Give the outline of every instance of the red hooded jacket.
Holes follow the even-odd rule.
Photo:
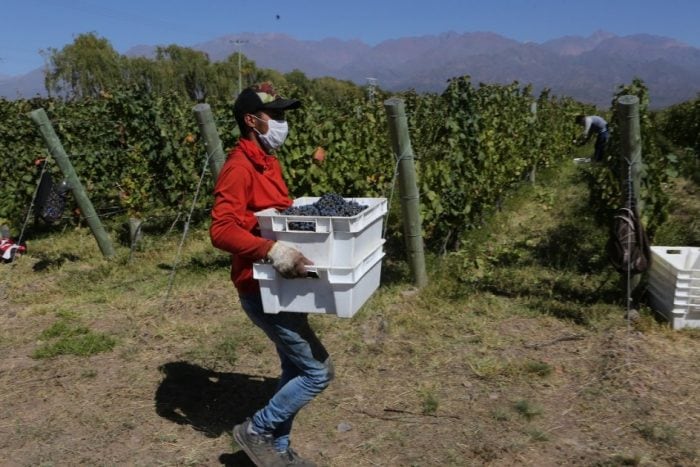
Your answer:
[[[285,209],[292,205],[278,159],[268,154],[252,141],[240,139],[236,147],[232,149],[221,170],[215,186],[210,235],[212,243],[215,247],[232,254],[231,278],[239,293],[247,294],[260,290],[257,281],[253,278],[252,263],[265,257],[275,241],[262,238],[254,213],[268,208]]]

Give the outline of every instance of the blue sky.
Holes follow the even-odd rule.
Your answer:
[[[387,39],[454,32],[491,31],[519,41],[541,42],[566,35],[587,36],[598,30],[624,35],[645,33],[669,37],[700,48],[700,0],[668,0],[664,2],[644,0],[479,0],[372,0],[341,1],[325,0],[89,0],[0,0],[0,75],[20,75],[42,66],[43,60],[39,50],[51,48],[60,49],[71,42],[77,33],[94,32],[107,39],[118,52],[123,53],[135,45],[173,45],[191,46],[223,35],[247,32],[262,33],[284,33],[303,40],[318,40],[326,38],[357,39],[372,45]]]

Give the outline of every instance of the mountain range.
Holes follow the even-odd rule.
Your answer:
[[[557,96],[566,96],[607,109],[619,85],[629,83],[636,77],[641,78],[649,88],[651,107],[657,109],[695,98],[700,91],[700,49],[666,37],[643,34],[620,36],[599,30],[589,37],[567,36],[541,43],[521,42],[490,32],[449,33],[387,40],[372,47],[358,40],[325,39],[318,41],[299,40],[283,34],[258,34],[248,33],[227,35],[189,47],[206,52],[213,61],[223,60],[240,47],[245,56],[255,61],[258,67],[274,69],[284,73],[298,69],[311,78],[327,76],[348,80],[364,86],[370,77],[375,79],[380,88],[389,91],[413,89],[419,92],[443,92],[450,77],[469,75],[474,83],[531,83],[537,93],[546,86]],[[38,69],[22,76],[12,77],[0,76],[0,95],[7,98],[28,97],[43,93],[43,69]],[[156,45],[142,45],[126,51],[127,56],[154,56]]]

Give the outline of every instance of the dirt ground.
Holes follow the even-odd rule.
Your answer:
[[[482,465],[498,466],[603,465],[697,466],[700,425],[700,357],[698,339],[669,334],[647,336],[623,324],[597,334],[554,319],[515,317],[499,321],[497,331],[505,344],[494,359],[545,362],[554,370],[545,378],[489,378],[484,369],[469,364],[471,355],[479,352],[479,336],[448,325],[441,331],[453,344],[432,353],[420,337],[406,342],[386,324],[415,298],[408,294],[381,315],[362,321],[362,341],[351,343],[336,340],[329,331],[324,338],[338,369],[336,381],[296,419],[295,448],[321,465],[337,466]],[[262,337],[243,348],[234,365],[215,371],[186,359],[187,340],[172,341],[159,334],[163,321],[177,321],[179,326],[221,321],[244,328],[248,325],[226,292],[215,295],[189,297],[150,323],[142,323],[122,350],[84,358],[69,356],[40,360],[30,358],[35,341],[9,349],[0,361],[0,457],[6,466],[119,465],[252,465],[231,441],[230,429],[263,403],[276,384],[275,356]],[[2,327],[8,335],[32,334],[32,328],[44,326],[45,317],[24,315],[22,309],[4,307],[1,318]],[[424,410],[419,388],[431,388],[439,406],[432,412]],[[523,409],[522,400],[533,404]]]

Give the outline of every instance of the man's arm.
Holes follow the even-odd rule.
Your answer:
[[[306,265],[314,264],[299,251],[290,245],[284,243],[262,238],[251,233],[244,225],[247,211],[248,195],[252,189],[252,177],[250,173],[240,167],[231,168],[225,166],[216,185],[214,206],[212,210],[212,223],[210,229],[210,235],[212,243],[215,247],[243,258],[247,258],[253,261],[264,259],[269,259],[274,267],[284,278],[307,277]]]
[[[582,134],[582,139],[587,142],[591,135],[591,132],[590,132],[592,124],[592,119],[589,117],[585,117],[584,122],[584,128]]]
[[[590,138],[591,134],[590,130],[592,121],[590,117],[585,117],[584,122],[584,128],[579,138],[574,142],[579,145],[583,145],[587,143]]]
[[[212,210],[212,221],[210,229],[210,235],[213,246],[241,257],[248,258],[253,261],[265,258],[275,241],[262,238],[253,234],[244,226],[248,201],[248,195],[252,188],[251,174],[239,167],[225,166],[217,182],[214,194],[215,198]]]

